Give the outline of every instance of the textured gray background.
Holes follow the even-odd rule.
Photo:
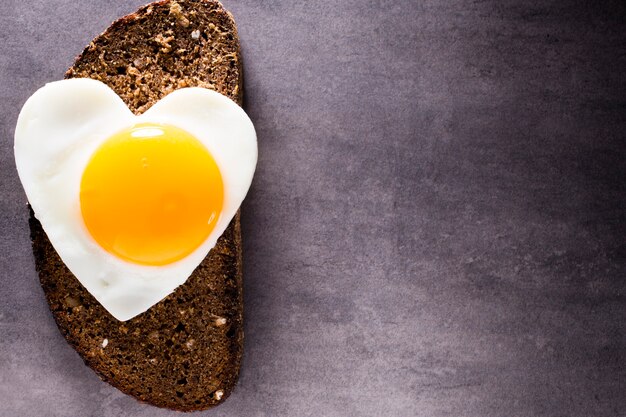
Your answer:
[[[246,345],[240,384],[225,404],[200,416],[626,416],[626,75],[626,11],[620,2],[535,1],[497,0],[475,1],[229,1],[225,2],[238,21],[244,54],[246,107],[258,130],[260,150],[258,172],[244,208]],[[0,269],[0,416],[170,416],[178,414],[140,404],[97,379],[58,333],[38,283],[29,244],[25,197],[16,175],[12,153],[12,136],[18,111],[28,96],[47,81],[60,79],[76,54],[115,18],[135,10],[144,0],[90,1],[4,1],[0,21]]]

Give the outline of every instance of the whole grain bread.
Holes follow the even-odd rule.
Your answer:
[[[36,267],[48,302],[60,331],[88,365],[105,381],[139,400],[161,407],[184,411],[205,409],[218,404],[229,396],[237,380],[242,352],[242,253],[239,212],[218,242],[188,280],[173,293],[144,313],[126,322],[118,322],[85,289],[64,265],[31,210],[30,225]],[[216,90],[241,104],[241,63],[238,38],[233,18],[218,2],[210,0],[166,0],[144,6],[134,13],[118,20],[89,44],[66,74],[66,78],[87,77],[102,81],[110,86],[136,114],[140,114],[172,90],[189,86],[200,86]]]

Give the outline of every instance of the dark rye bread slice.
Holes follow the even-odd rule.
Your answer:
[[[188,280],[173,293],[144,313],[126,322],[117,321],[93,298],[70,272],[54,250],[40,224],[31,212],[30,225],[36,267],[48,302],[60,331],[88,365],[105,381],[139,400],[161,407],[185,411],[205,409],[218,404],[229,396],[237,380],[242,352],[242,279],[240,219],[238,213],[218,242]],[[241,104],[241,64],[236,26],[232,17],[218,2],[195,0],[167,0],[144,6],[134,13],[118,20],[89,44],[66,74],[66,78],[87,77],[100,80],[112,87],[135,113],[140,114],[172,90],[188,86],[200,86],[216,90]]]

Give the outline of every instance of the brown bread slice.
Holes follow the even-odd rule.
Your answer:
[[[173,293],[144,313],[126,322],[118,322],[88,293],[62,262],[31,210],[30,225],[36,267],[47,299],[59,329],[84,360],[102,379],[139,400],[161,407],[185,411],[204,409],[219,404],[229,396],[237,380],[242,352],[242,279],[240,222],[238,213],[216,245],[186,282]],[[188,86],[201,86],[216,90],[241,104],[241,64],[236,26],[232,17],[217,1],[187,0],[165,0],[142,7],[137,12],[120,19],[89,44],[66,74],[66,78],[87,77],[100,80],[112,87],[135,113],[140,114],[172,90]]]

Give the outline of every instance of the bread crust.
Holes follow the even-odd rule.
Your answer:
[[[160,407],[183,411],[202,410],[221,403],[230,395],[237,381],[243,348],[242,249],[239,211],[211,251],[185,283],[149,310],[126,322],[117,321],[100,305],[63,264],[32,211],[29,220],[35,263],[46,298],[60,331],[87,364],[105,381],[139,400]],[[119,19],[89,44],[66,74],[66,78],[87,77],[103,81],[116,91],[134,113],[140,114],[169,92],[181,87],[198,86],[214,89],[242,105],[242,75],[238,36],[233,18],[218,2],[206,0],[164,0],[144,6],[134,13]]]

